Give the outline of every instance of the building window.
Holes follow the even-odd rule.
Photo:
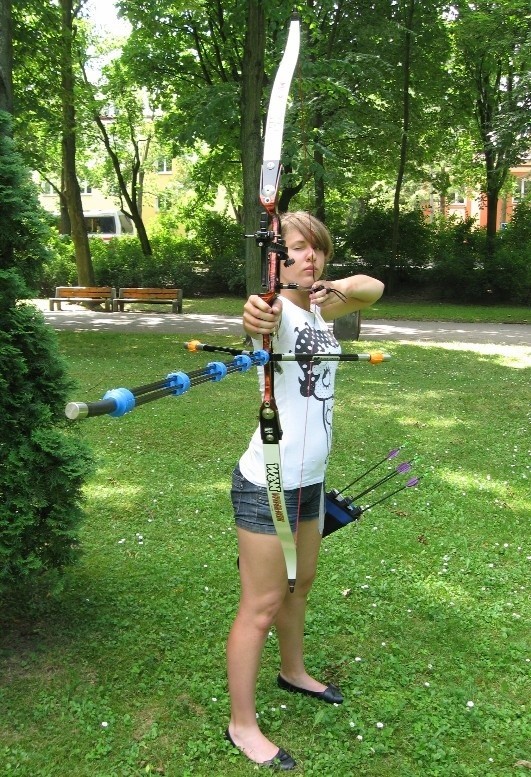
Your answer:
[[[157,173],[172,173],[172,159],[169,157],[162,157],[157,160]]]
[[[464,205],[465,203],[465,199],[464,195],[463,195],[458,192],[454,192],[451,196],[449,201],[451,206],[452,205]]]
[[[514,196],[515,200],[523,200],[531,194],[531,178],[518,178],[515,183]]]
[[[86,181],[81,181],[79,185],[80,185],[80,190],[82,195],[92,194],[92,186]]]
[[[160,212],[167,212],[171,208],[173,203],[173,199],[171,194],[166,192],[167,193],[160,193],[156,198],[156,210]]]
[[[56,191],[48,181],[43,181],[41,184],[42,191],[44,195],[49,196],[56,195]]]

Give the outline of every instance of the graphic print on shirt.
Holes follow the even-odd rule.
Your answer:
[[[327,463],[330,452],[332,428],[332,414],[334,403],[334,396],[329,363],[323,361],[319,363],[311,362],[304,362],[298,363],[303,375],[299,378],[300,392],[302,396],[308,399],[312,398],[322,403],[322,419],[327,442]],[[315,329],[306,324],[303,329],[295,328],[296,336],[295,353],[332,353],[339,351],[339,345],[336,339],[328,330],[324,331]]]

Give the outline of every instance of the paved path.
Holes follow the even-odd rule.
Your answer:
[[[122,313],[111,313],[88,311],[79,306],[71,305],[66,310],[49,312],[46,299],[34,303],[41,309],[47,322],[57,330],[134,332],[174,334],[213,333],[228,335],[242,335],[241,318],[213,315],[126,312]],[[379,320],[362,320],[361,340],[431,343],[485,344],[495,346],[515,346],[531,349],[531,325],[513,324],[470,324],[464,323]]]

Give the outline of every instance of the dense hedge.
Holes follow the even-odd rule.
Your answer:
[[[463,302],[508,302],[528,305],[531,301],[531,205],[523,202],[516,210],[506,229],[498,231],[491,256],[487,250],[486,231],[476,228],[473,220],[462,221],[450,219],[441,219],[429,224],[420,212],[404,213],[400,219],[399,232],[399,253],[395,276],[395,290],[424,289],[439,299],[451,299]],[[393,211],[380,208],[369,208],[349,229],[333,228],[337,243],[335,256],[329,272],[338,275],[361,271],[385,280],[391,249]]]
[[[10,136],[10,117],[0,112],[0,313],[0,416],[2,427],[0,438],[0,594],[15,593],[19,600],[23,599],[21,583],[33,584],[46,578],[48,583],[57,582],[64,567],[75,559],[79,553],[78,533],[82,517],[82,485],[90,469],[90,454],[71,429],[67,431],[64,410],[70,389],[65,364],[60,357],[56,335],[33,306],[18,303],[27,297],[40,275],[41,264],[49,255],[43,249],[48,240],[45,217],[39,206],[37,196]]]
[[[90,470],[90,454],[74,435],[68,434],[65,428],[64,408],[70,386],[64,363],[60,357],[54,331],[46,325],[41,314],[32,306],[15,304],[17,296],[22,293],[16,274],[0,271],[0,412],[3,428],[0,451],[0,592],[14,588],[22,582],[33,582],[45,572],[55,576],[79,554],[78,533],[82,519],[81,494],[82,485]]]
[[[185,237],[178,237],[169,229],[157,231],[150,239],[153,252],[151,256],[146,256],[142,253],[139,241],[133,237],[115,238],[107,242],[94,238],[90,241],[96,285],[127,286],[179,287],[183,289],[184,295],[189,297],[198,294],[233,293],[243,293],[245,286],[244,251],[242,228],[223,215],[205,211],[193,232]],[[78,281],[71,238],[55,236],[53,258],[45,265],[40,291],[42,296],[52,296],[56,285],[75,285]]]
[[[517,208],[513,220],[497,235],[492,255],[488,255],[485,230],[476,228],[474,222],[448,219],[428,223],[420,212],[405,212],[400,219],[400,247],[394,274],[394,292],[420,290],[434,297],[465,302],[508,302],[525,305],[531,302],[531,205],[524,203]],[[126,286],[175,286],[183,288],[185,296],[231,293],[244,293],[245,282],[243,237],[240,228],[226,216],[205,211],[201,216],[195,215],[194,229],[189,229],[186,237],[179,237],[167,226],[152,237],[153,256],[145,257],[136,238],[116,238],[107,243],[93,238],[91,245],[97,284],[101,285]],[[341,224],[331,226],[335,242],[335,256],[329,268],[329,278],[363,271],[386,281],[392,240],[392,211],[381,208],[369,208],[348,228]],[[42,296],[51,296],[56,285],[77,283],[71,242],[57,239],[52,258],[46,265],[41,287]]]

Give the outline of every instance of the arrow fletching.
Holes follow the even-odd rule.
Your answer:
[[[401,464],[396,468],[396,474],[403,474],[408,472],[411,470],[412,466],[410,462],[405,462]]]
[[[362,513],[381,503],[385,501],[394,495],[405,489],[413,487],[419,484],[419,477],[414,477],[407,481],[407,483],[403,485],[399,488],[386,495],[380,499],[367,506],[362,509]]]

